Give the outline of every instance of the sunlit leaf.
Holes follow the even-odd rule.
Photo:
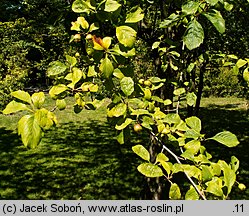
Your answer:
[[[150,159],[150,155],[148,151],[144,146],[140,145],[137,145],[132,147],[133,152],[137,154],[138,156],[147,161],[151,160]]]
[[[159,177],[163,176],[163,172],[162,172],[161,168],[156,165],[149,163],[144,163],[140,165],[139,165],[137,169],[138,169],[138,171],[147,177],[152,178]]]
[[[120,82],[121,90],[123,91],[126,96],[130,96],[134,91],[134,83],[132,78],[130,77],[124,77]]]
[[[217,134],[214,137],[208,138],[214,140],[222,144],[227,146],[228,147],[234,147],[238,145],[239,143],[238,139],[237,139],[236,135],[235,135],[232,133],[228,131],[223,131],[225,132],[221,132]]]
[[[136,40],[136,38],[137,32],[132,28],[128,26],[120,26],[116,28],[116,35],[118,39],[118,41],[122,44],[127,47],[133,47]]]
[[[34,148],[40,143],[42,135],[42,132],[37,120],[35,119],[33,115],[25,115],[19,120],[18,125],[18,134],[21,135],[21,138],[24,145],[26,147]]]
[[[28,103],[31,104],[31,98],[28,92],[23,91],[21,90],[17,90],[19,91],[15,91],[11,93],[12,96],[18,99]]]

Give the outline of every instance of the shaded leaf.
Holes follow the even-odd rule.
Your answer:
[[[202,45],[204,38],[204,31],[200,23],[195,19],[190,22],[189,23],[186,31],[183,38],[183,41],[186,45],[189,50],[192,50],[200,46],[201,43]]]
[[[181,194],[179,186],[175,183],[171,184],[171,185],[169,193],[169,198],[172,200],[177,200],[181,199]]]
[[[105,59],[103,59],[102,58],[101,63],[99,68],[105,78],[110,78],[114,70],[113,64],[112,63],[108,57],[106,55]]]
[[[213,10],[209,10],[209,12],[202,13],[214,26],[217,30],[219,32],[222,34],[225,32],[225,21],[222,16],[220,12],[216,10],[212,9]]]
[[[47,75],[50,76],[56,76],[61,74],[65,72],[67,68],[67,66],[63,63],[59,61],[55,61],[50,63],[48,68],[47,71]]]
[[[199,4],[201,3],[194,1],[189,1],[185,2],[182,6],[182,12],[188,15],[191,14],[195,14],[197,11],[199,7]]]

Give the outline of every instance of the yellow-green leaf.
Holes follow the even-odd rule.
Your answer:
[[[3,111],[3,114],[7,115],[8,114],[17,113],[15,112],[26,110],[28,109],[26,105],[25,104],[14,101],[11,101],[6,107]]]
[[[181,194],[179,186],[175,183],[171,184],[171,185],[169,193],[169,198],[172,200],[177,200],[181,199]]]
[[[31,98],[28,92],[23,91],[21,90],[17,90],[19,91],[15,91],[11,93],[12,96],[18,99],[28,103],[31,104]]]
[[[42,92],[37,92],[39,93],[35,93],[31,96],[32,100],[33,103],[35,107],[39,109],[44,104],[45,100],[45,94]]]
[[[122,44],[127,47],[133,47],[135,43],[136,39],[137,32],[132,28],[128,26],[120,26],[116,28],[116,35],[118,39],[118,41]]]
[[[132,147],[133,152],[137,154],[138,156],[147,161],[151,160],[150,159],[150,155],[148,151],[144,146],[140,145],[137,145]]]
[[[160,167],[156,165],[149,163],[142,163],[144,164],[140,164],[137,169],[138,169],[138,171],[147,177],[152,178],[159,177],[163,176],[163,173]]]
[[[21,135],[21,138],[24,145],[26,147],[34,148],[40,143],[42,135],[42,132],[38,122],[34,117],[33,115],[25,115],[19,120],[18,125],[18,134]]]

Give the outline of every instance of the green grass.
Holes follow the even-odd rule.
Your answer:
[[[40,145],[35,149],[31,150],[27,150],[23,147],[16,128],[17,122],[21,114],[5,116],[0,114],[0,199],[140,199],[145,182],[143,176],[137,172],[136,168],[139,162],[134,154],[131,150],[131,146],[137,143],[146,143],[142,135],[134,137],[131,142],[124,145],[120,145],[115,141],[116,132],[107,122],[104,107],[94,111],[83,110],[80,114],[74,114],[72,108],[73,100],[68,98],[68,105],[65,111],[56,111],[59,123],[58,127],[50,130],[46,133]],[[223,130],[229,130],[237,135],[241,143],[237,148],[230,149],[210,142],[205,143],[206,148],[214,155],[214,160],[221,158],[228,161],[233,154],[240,159],[240,172],[238,176],[238,181],[244,183],[248,189],[242,192],[235,187],[231,195],[231,199],[249,199],[249,180],[248,176],[249,172],[248,159],[249,147],[249,117],[246,112],[246,101],[241,99],[233,98],[203,98],[201,105],[200,119],[202,119],[203,131],[209,137]],[[53,101],[49,100],[45,105],[50,108],[54,106]]]

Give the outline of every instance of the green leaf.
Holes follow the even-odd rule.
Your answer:
[[[202,170],[202,181],[205,182],[212,180],[213,175],[212,174],[210,167],[206,166],[207,165],[203,165],[201,166]]]
[[[240,68],[247,64],[247,61],[242,59],[239,59],[236,64],[238,68]]]
[[[163,153],[159,153],[156,158],[156,163],[159,162],[165,161],[163,162],[169,161],[169,158]]]
[[[122,130],[116,138],[117,140],[120,144],[124,144],[125,143],[124,134],[124,130]]]
[[[161,22],[159,27],[162,28],[166,28],[171,27],[177,24],[177,23],[180,19],[182,17],[178,14],[172,13],[169,17]]]
[[[113,73],[114,69],[113,65],[109,58],[106,55],[105,59],[103,59],[102,58],[101,63],[99,68],[105,78],[110,78]]]
[[[218,32],[220,32],[222,35],[225,31],[225,21],[222,16],[220,12],[216,10],[212,9],[213,10],[209,10],[211,11],[209,12],[202,13],[214,26]]]
[[[63,84],[59,84],[59,85],[54,86],[50,89],[49,93],[52,98],[56,97],[55,96],[60,94],[66,91],[67,89],[68,91],[68,87]]]
[[[189,106],[194,106],[196,103],[197,97],[194,92],[190,92],[192,93],[187,93],[186,97],[187,103]]]
[[[216,141],[222,144],[227,146],[228,147],[234,147],[238,145],[239,143],[238,139],[237,139],[236,135],[235,135],[232,133],[228,131],[223,131],[225,132],[221,132],[215,135],[214,137],[210,138],[208,138]]]
[[[227,188],[227,196],[231,191],[232,187],[234,184],[236,180],[236,176],[235,171],[230,168],[231,167],[226,167],[226,169],[225,167],[223,171],[224,175],[224,181],[225,185]]]
[[[109,110],[107,114],[108,114],[108,117],[117,117],[121,116],[125,114],[127,109],[127,105],[123,103],[119,103],[119,104],[115,106],[110,110]]]
[[[31,96],[32,100],[33,103],[35,107],[39,109],[44,104],[45,100],[45,94],[42,92],[37,92],[39,93],[35,93]]]
[[[175,94],[173,95],[177,95],[177,96],[185,93],[187,91],[183,88],[177,88],[179,89],[175,89],[173,93]]]
[[[56,102],[56,106],[57,106],[59,110],[64,110],[66,107],[66,101],[63,99],[57,99]]]
[[[196,64],[194,63],[190,63],[187,69],[188,74],[189,73],[195,68]]]
[[[87,72],[87,77],[93,77],[97,75],[97,71],[96,73],[95,68],[94,66],[89,66],[88,73]]]
[[[201,120],[197,117],[193,116],[191,117],[190,117],[185,120],[187,124],[190,128],[196,130],[194,131],[200,132],[201,130]]]
[[[201,3],[194,1],[189,1],[185,2],[182,6],[182,11],[183,13],[188,15],[191,14],[195,14],[197,11],[199,7],[199,4]]]
[[[219,1],[220,0],[206,0],[206,2],[213,6],[217,4]]]
[[[105,10],[107,12],[111,12],[116,11],[120,6],[121,8],[121,3],[120,5],[117,1],[113,0],[106,0],[105,7],[104,11]]]
[[[150,159],[150,155],[148,151],[144,146],[140,145],[137,145],[132,147],[133,152],[137,154],[138,156],[147,161],[151,160]]]
[[[122,130],[128,126],[128,125],[132,123],[133,120],[129,118],[127,118],[124,123],[123,123],[120,125],[116,125],[115,128],[117,130]]]
[[[147,177],[152,178],[156,177],[160,177],[163,176],[163,172],[160,167],[159,167],[156,165],[149,163],[144,163],[142,164],[137,167],[138,171]]]
[[[77,59],[74,57],[67,55],[66,54],[66,59],[68,63],[69,63],[71,67],[75,66],[77,62]]]
[[[193,177],[197,179],[199,179],[201,175],[201,170],[197,168],[197,167],[193,165],[183,164],[182,167],[183,171],[187,173],[189,176],[189,177]]]
[[[40,142],[41,141],[42,133],[42,132],[37,120],[35,119],[33,115],[25,115],[19,120],[18,125],[18,134],[21,135],[22,141],[25,147],[35,148]]]
[[[144,91],[144,97],[146,100],[150,100],[151,98],[151,93],[150,89],[147,89],[147,87]]]
[[[139,6],[135,12],[131,12],[127,14],[125,23],[136,23],[140,21],[144,18],[143,10],[142,10]]]
[[[54,124],[54,123],[57,124],[57,120],[54,114],[54,113],[51,112],[43,108],[41,109],[40,109],[35,112],[35,116],[34,116],[38,123],[40,127],[46,130],[50,129]]]
[[[199,195],[193,186],[191,185],[189,190],[186,192],[185,196],[185,200],[199,200]]]
[[[239,161],[235,156],[232,156],[231,159],[231,164],[230,162],[233,171],[236,172],[238,170],[240,162]]]
[[[17,102],[13,100],[13,101],[10,102],[3,111],[3,114],[7,115],[8,114],[17,113],[15,112],[26,110],[28,109],[26,105],[22,103]]]
[[[181,194],[179,186],[175,183],[171,184],[171,185],[169,193],[169,198],[172,200],[177,200],[181,199]]]
[[[126,96],[130,96],[134,91],[134,83],[132,78],[130,77],[124,77],[120,82],[121,90],[123,91]]]
[[[136,39],[137,32],[132,28],[128,26],[121,26],[116,28],[116,35],[118,39],[118,41],[122,44],[127,47],[133,47],[135,43]]]
[[[120,69],[116,68],[113,73],[113,75],[119,79],[123,79],[125,77],[123,73],[122,73]]]
[[[73,85],[77,84],[79,82],[83,75],[83,73],[79,68],[73,67],[72,70],[72,81]]]
[[[189,138],[197,139],[201,137],[202,135],[200,133],[193,129],[186,130],[186,133],[184,135],[184,137]]]
[[[221,174],[221,166],[220,168],[219,164],[215,163],[213,163],[211,164],[212,170],[212,174],[215,176],[220,176]]]
[[[198,152],[200,149],[201,144],[199,140],[192,140],[187,143],[186,144],[184,147],[185,149],[190,151],[194,154],[198,153]]]
[[[89,28],[89,24],[84,17],[78,17],[77,20],[77,24],[78,22],[83,29],[88,29]],[[72,63],[70,63],[73,67],[77,62],[76,57],[75,60],[74,58]]]
[[[204,38],[204,31],[200,23],[195,19],[190,22],[189,23],[186,31],[183,38],[183,41],[186,45],[189,50],[192,50],[200,46],[201,43],[202,45]]]
[[[157,41],[158,42],[154,42],[152,46],[152,49],[157,49],[159,46],[161,42]]]
[[[99,29],[99,24],[97,23],[93,23],[90,25],[89,32],[91,32]]]
[[[89,13],[91,8],[92,9],[94,10],[96,8],[91,5],[91,0],[85,0],[87,1],[81,0],[75,0],[72,5],[72,10],[76,13]]]
[[[223,196],[222,185],[222,180],[220,178],[216,177],[215,176],[212,180],[212,181],[207,182],[206,185],[208,186],[206,190],[206,191],[215,195],[221,197]]]
[[[31,104],[31,98],[29,94],[30,93],[28,93],[24,91],[18,90],[19,91],[15,91],[11,93],[12,96],[18,99],[28,103]]]
[[[172,163],[163,161],[160,161],[161,164],[164,169],[167,173],[169,176],[171,172],[173,166]]]
[[[181,121],[181,119],[179,115],[175,113],[169,113],[171,114],[167,114],[163,120],[165,122],[169,124],[179,124]]]
[[[248,68],[246,68],[243,73],[243,77],[246,82],[249,83],[249,73]]]
[[[63,63],[59,61],[55,61],[50,63],[48,68],[47,70],[47,74],[50,78],[50,76],[55,76],[59,75],[63,73],[67,70],[67,66]]]
[[[225,10],[230,11],[233,9],[234,5],[232,4],[227,3],[229,2],[224,2],[224,6]]]

